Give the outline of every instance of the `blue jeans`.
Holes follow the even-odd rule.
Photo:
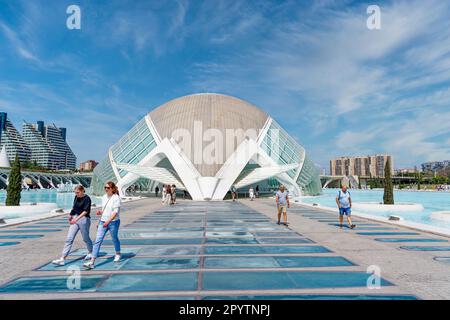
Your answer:
[[[115,220],[117,221],[111,221],[107,227],[108,228],[103,228],[104,222],[100,220],[98,228],[96,239],[94,245],[92,254],[93,258],[97,258],[102,244],[107,231],[109,231],[115,248],[115,253],[120,253],[120,242],[118,238],[118,233],[120,224],[120,220]]]

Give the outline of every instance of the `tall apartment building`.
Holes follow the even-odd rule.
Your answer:
[[[375,156],[355,157],[341,157],[330,161],[330,174],[338,176],[348,176],[355,175],[353,176],[372,177],[384,177],[384,171],[388,158],[391,162],[391,168],[392,174],[394,173],[393,166],[393,157],[390,155],[373,155]]]
[[[23,139],[28,145],[31,151],[31,161],[36,163],[40,166],[53,170],[74,170],[76,167],[76,157],[70,147],[67,143],[66,138],[67,132],[65,128],[59,128],[54,125],[45,125],[43,121],[39,121],[35,124],[23,122]]]
[[[17,154],[20,161],[25,162],[30,161],[31,157],[31,151],[21,135],[16,129],[13,125],[8,119],[7,113],[4,112],[0,112],[0,151],[5,147],[8,158],[10,162],[14,161]]]

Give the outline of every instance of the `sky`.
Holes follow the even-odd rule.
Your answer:
[[[154,108],[172,99],[192,93],[211,92],[227,94],[249,101],[266,111],[305,147],[313,161],[323,168],[329,168],[329,160],[337,156],[388,153],[393,155],[395,168],[413,167],[424,162],[450,159],[450,2],[437,0],[378,1],[320,0],[314,1],[220,0],[196,1],[182,0],[153,1],[135,0],[0,0],[0,111],[5,111],[18,129],[24,120],[31,122],[41,120],[68,128],[68,140],[79,160],[102,159],[110,146],[123,136],[137,121]],[[81,7],[81,30],[69,30],[66,25],[68,6],[73,4]],[[381,8],[381,30],[370,30],[367,26],[367,7],[374,4]]]

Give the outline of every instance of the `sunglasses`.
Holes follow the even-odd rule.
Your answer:
[[[105,186],[104,189],[107,190],[111,189],[111,187]]]

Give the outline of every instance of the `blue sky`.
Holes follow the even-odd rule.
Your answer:
[[[411,167],[426,161],[450,159],[450,2],[434,0],[380,1],[371,2],[327,0],[311,1],[219,0],[197,1],[65,0],[0,0],[0,110],[8,112],[18,128],[23,120],[33,122],[39,119],[67,127],[69,141],[80,160],[103,158],[110,145],[116,141],[144,115],[155,107],[171,99],[188,94],[202,92],[217,92],[237,96],[259,106],[269,113],[306,147],[314,161],[327,168],[329,159],[341,155],[361,155],[386,152],[395,155],[395,167]],[[66,8],[72,4],[80,5],[82,12],[82,30],[67,30],[66,25]],[[378,31],[368,30],[366,9],[369,4],[380,5],[382,29]]]

